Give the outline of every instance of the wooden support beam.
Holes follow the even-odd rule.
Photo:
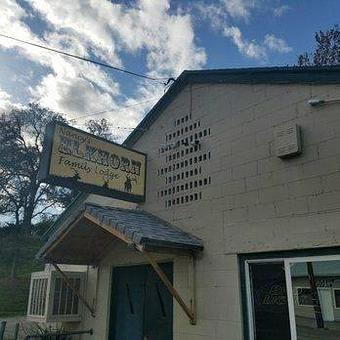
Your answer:
[[[192,309],[188,307],[177,291],[169,280],[168,278],[156,261],[151,254],[140,248],[136,248],[139,249],[146,258],[167,288],[172,296],[174,297],[188,317],[189,317],[191,325],[192,324],[196,324],[196,318],[195,314]]]
[[[94,217],[90,214],[86,212],[84,212],[83,216],[88,220],[102,228],[111,234],[124,242],[128,244],[132,244],[132,240],[126,236],[115,229],[107,225],[95,217]]]
[[[81,221],[81,220],[83,217],[81,212],[69,226],[68,228],[61,233],[61,235],[59,235],[57,239],[49,248],[44,251],[44,257],[47,257],[47,253],[48,255],[60,242],[64,239],[77,223]]]
[[[78,298],[85,306],[90,312],[92,317],[95,317],[95,312],[94,310],[86,300],[80,293],[72,284],[67,276],[59,267],[56,263],[52,262],[53,267],[56,269],[56,270],[62,277],[67,286],[71,289]]]
[[[196,303],[196,265],[195,256],[193,255],[189,257],[188,268],[188,276],[189,280],[188,280],[190,295],[190,307],[195,319],[193,320],[193,324],[197,324]]]

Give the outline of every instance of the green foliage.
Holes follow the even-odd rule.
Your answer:
[[[340,28],[338,25],[334,25],[333,27],[325,31],[320,31],[315,33],[315,40],[316,44],[314,52],[310,54],[306,52],[298,56],[298,66],[314,66],[340,65]]]
[[[29,284],[30,280],[28,276],[24,277],[19,277],[15,284],[1,280],[0,281],[0,318],[4,318],[9,317],[25,315],[27,307],[28,299]]]
[[[31,272],[43,270],[43,265],[34,260],[35,255],[41,246],[41,241],[36,237],[23,234],[17,236],[17,230],[14,232],[11,230],[0,229],[0,317],[7,317],[21,315],[25,315],[26,313],[29,290],[30,278]],[[11,278],[12,267],[14,252],[16,248],[18,251],[18,256],[16,272],[16,279]]]

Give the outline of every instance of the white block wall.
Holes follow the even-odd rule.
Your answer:
[[[201,126],[211,128],[211,135],[202,142],[202,148],[211,151],[211,160],[202,164],[203,172],[211,176],[211,184],[202,190],[202,200],[166,209],[163,202],[156,193],[164,187],[164,179],[156,173],[164,162],[158,151],[161,144],[165,144],[165,133],[172,129],[174,120],[190,112],[190,89],[183,90],[134,147],[148,154],[147,200],[142,208],[161,217],[204,240],[205,249],[197,262],[197,296],[198,322],[196,326],[192,326],[178,305],[174,301],[174,340],[181,340],[237,340],[242,339],[242,324],[239,273],[237,254],[245,253],[334,246],[340,246],[340,104],[325,105],[314,108],[307,103],[313,95],[323,99],[340,97],[340,85],[256,85],[201,84],[192,86],[192,118],[201,120]],[[289,120],[301,125],[303,140],[303,154],[295,158],[283,160],[276,158],[274,144],[274,127]],[[100,324],[100,337],[108,325],[107,301],[110,294],[108,277],[111,266],[116,260],[114,255],[104,263],[98,299],[101,311],[99,319],[91,323],[96,330]],[[188,292],[186,265],[182,259],[175,259],[175,286],[186,297]]]

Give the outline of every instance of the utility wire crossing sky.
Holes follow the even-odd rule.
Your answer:
[[[87,0],[59,1],[49,0],[2,0],[0,6],[0,112],[32,102],[38,102],[54,111],[63,113],[66,118],[82,129],[87,117],[106,118],[115,126],[122,140],[131,128],[136,127],[146,113],[164,93],[164,83],[168,83],[170,78],[176,79],[183,70],[188,69],[275,66],[296,64],[298,55],[314,49],[314,32],[321,30],[326,30],[340,21],[340,2],[336,0],[195,0],[145,0],[117,2],[106,0],[91,1]]]
[[[60,54],[65,56],[92,63],[96,65],[97,65],[115,70],[130,75],[155,81],[166,80],[168,81],[166,82],[161,82],[161,84],[167,85],[169,78],[162,77],[162,78],[149,77],[149,76],[142,74],[141,74],[124,69],[117,67],[104,63],[87,58],[79,56],[49,47],[41,45],[26,41],[0,33],[0,36],[25,44],[43,49]]]

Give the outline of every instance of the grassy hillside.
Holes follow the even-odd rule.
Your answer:
[[[30,277],[31,272],[42,270],[43,265],[34,261],[34,256],[40,247],[42,242],[37,237],[27,236],[22,236],[18,237],[12,233],[0,233],[0,318],[22,315],[26,314],[29,289]],[[11,279],[11,271],[16,252],[17,250],[16,273],[16,279]]]

